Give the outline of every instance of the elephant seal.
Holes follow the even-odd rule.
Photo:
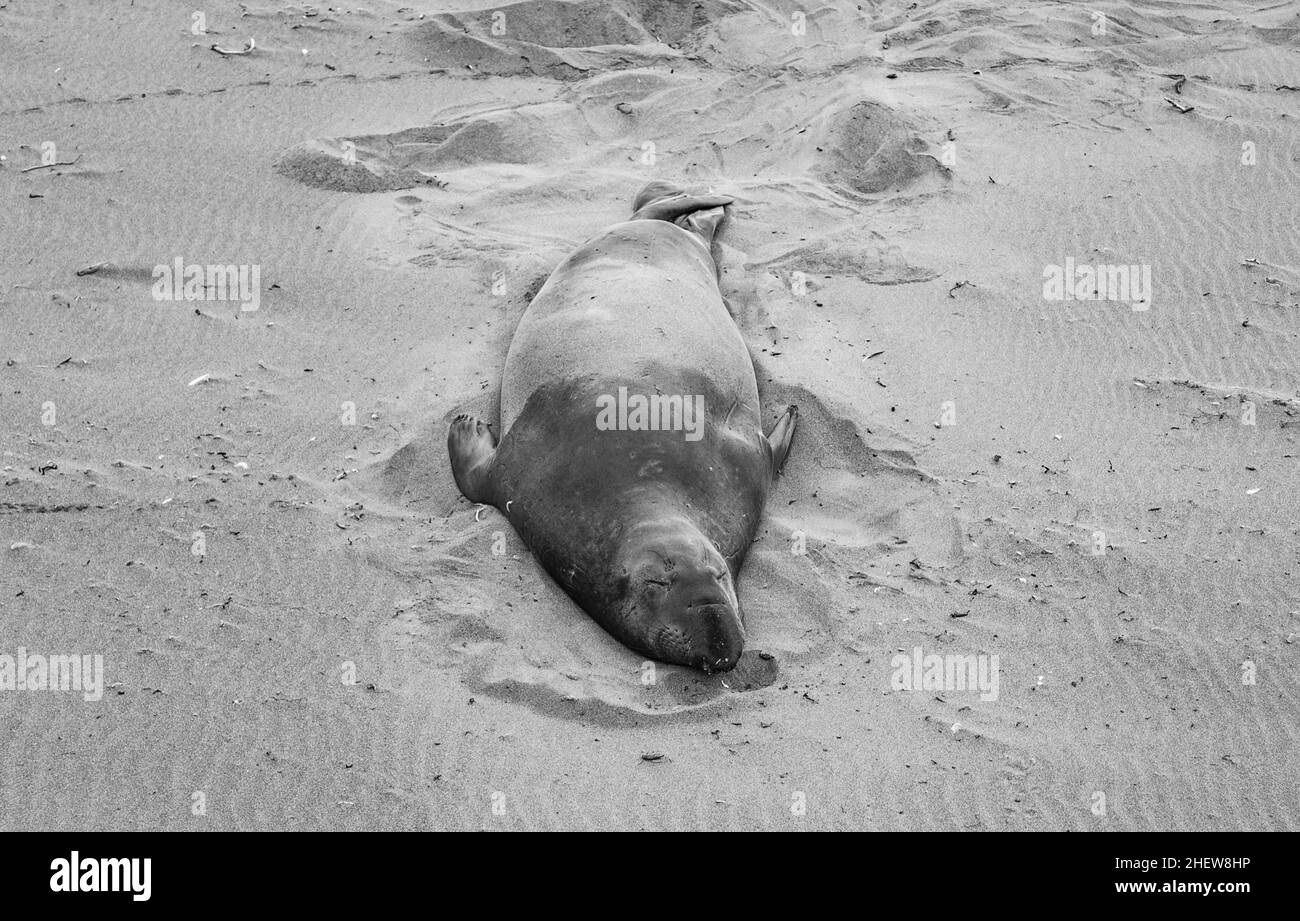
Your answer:
[[[506,360],[500,390],[500,443],[485,422],[470,414],[458,414],[449,426],[448,447],[454,479],[466,499],[495,506],[503,513],[548,573],[606,630],[629,648],[654,659],[720,673],[735,667],[744,647],[745,627],[735,583],[758,526],[767,494],[790,449],[798,412],[790,405],[767,437],[762,430],[754,363],[723,301],[710,242],[732,198],[690,194],[665,182],[651,182],[634,199],[632,217],[599,233],[561,263],[538,292],[518,324]]]

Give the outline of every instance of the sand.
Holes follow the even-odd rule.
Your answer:
[[[1293,4],[944,1],[797,4],[754,0],[467,3],[210,3],[198,35],[190,10],[157,0],[96,4],[0,3],[0,448],[0,653],[102,655],[106,688],[98,702],[74,691],[0,690],[0,829],[532,829],[1295,830],[1297,780],[1300,366],[1300,20]],[[723,291],[755,356],[767,416],[796,401],[803,412],[794,449],[740,582],[751,651],[738,671],[717,677],[643,662],[606,635],[547,578],[503,518],[458,496],[445,458],[445,421],[462,408],[491,414],[509,335],[533,292],[569,250],[627,213],[637,189],[658,177],[736,197],[718,241]],[[176,261],[258,267],[258,310],[231,300],[157,300],[152,270]],[[1070,264],[1148,266],[1148,300],[1046,300],[1044,271]],[[997,697],[952,687],[897,690],[895,662],[917,651],[998,661]]]

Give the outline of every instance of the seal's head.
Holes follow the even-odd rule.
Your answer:
[[[692,523],[677,517],[639,524],[628,533],[618,557],[625,577],[621,623],[629,643],[662,661],[691,666],[710,673],[734,669],[744,648],[745,630],[729,566],[716,547]]]

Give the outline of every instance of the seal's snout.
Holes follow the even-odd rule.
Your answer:
[[[744,634],[739,615],[731,605],[718,604],[696,611],[699,618],[699,632],[703,639],[704,651],[696,665],[707,673],[726,672],[735,667],[744,649]]]
[[[742,621],[729,574],[724,566],[719,571],[707,566],[680,566],[674,574],[661,613],[664,620],[675,628],[674,632],[686,639],[682,662],[710,673],[725,672],[735,667],[743,650],[745,636]]]
[[[665,661],[690,666],[709,673],[725,672],[735,667],[744,649],[745,635],[742,621],[737,605],[722,592],[702,603],[685,603],[671,591],[658,603],[648,602],[652,610],[648,619],[657,625],[651,645],[657,657]]]

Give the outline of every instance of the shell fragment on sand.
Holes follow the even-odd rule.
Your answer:
[[[245,55],[249,54],[256,48],[255,39],[251,38],[248,41],[247,46],[242,49],[225,49],[214,43],[210,47],[211,50],[220,54],[228,56]]]

